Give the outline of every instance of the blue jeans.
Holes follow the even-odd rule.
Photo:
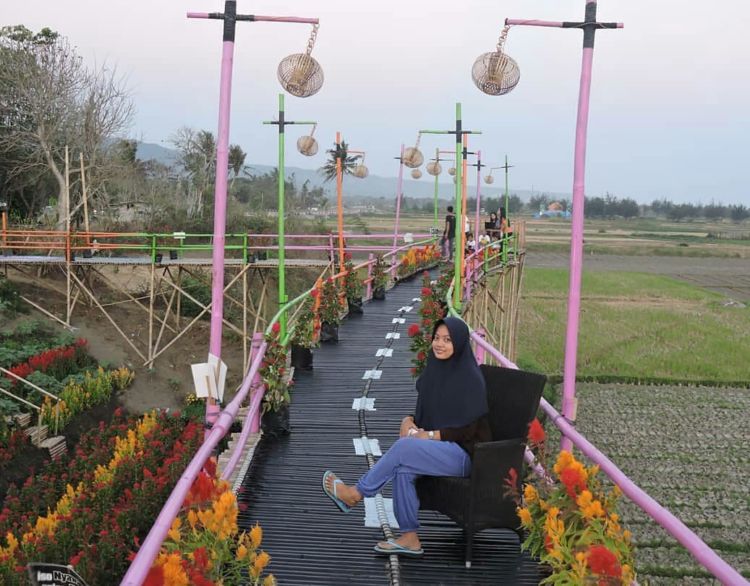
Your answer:
[[[413,438],[400,438],[378,461],[372,469],[360,478],[356,486],[359,492],[365,497],[375,496],[387,482],[393,480],[393,492],[394,512],[402,532],[418,531],[419,527],[418,516],[419,502],[414,483],[419,476],[454,476],[465,477],[471,473],[471,461],[468,455],[457,443]]]

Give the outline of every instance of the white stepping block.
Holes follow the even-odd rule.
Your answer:
[[[420,297],[416,297],[411,300],[414,302],[421,302],[421,298]]]
[[[403,324],[405,323],[405,319],[403,318],[393,318],[392,321],[392,323],[397,324]]]
[[[366,370],[362,378],[362,380],[373,379],[373,380],[377,380],[381,378],[382,372],[381,370]]]
[[[400,339],[401,335],[400,333],[396,332],[388,332],[385,336],[386,339]]]
[[[378,495],[379,496],[364,499],[365,505],[365,520],[364,518],[365,527],[378,528],[381,526],[378,514],[377,500],[382,500],[389,525],[393,528],[399,528],[393,509],[393,499],[389,498],[384,498]]]
[[[355,454],[361,456],[368,454],[375,456],[381,456],[382,454],[379,444],[379,440],[365,437],[353,438],[353,442],[355,450]]]
[[[376,410],[374,406],[375,398],[360,397],[353,400],[352,409],[357,410],[375,411]]]
[[[378,357],[392,357],[393,353],[393,349],[391,348],[381,348],[376,352],[375,356]]]
[[[411,306],[402,306],[399,311],[407,313],[411,311],[414,308]]]

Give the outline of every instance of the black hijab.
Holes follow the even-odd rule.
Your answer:
[[[425,369],[416,382],[418,394],[415,417],[415,422],[418,427],[429,430],[466,426],[488,412],[488,407],[485,382],[470,345],[470,335],[468,327],[460,318],[449,317],[437,322],[433,331],[433,337],[439,326],[444,325],[448,328],[454,349],[453,355],[445,360],[438,359],[430,348]]]

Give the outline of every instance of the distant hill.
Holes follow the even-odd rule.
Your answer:
[[[387,177],[371,175],[364,179],[347,177],[345,181],[345,193],[350,196],[359,197],[392,198],[396,196],[397,177]],[[149,143],[138,143],[137,156],[140,160],[155,160],[168,165],[173,165],[178,159],[177,151],[157,144]],[[288,177],[293,175],[298,186],[309,180],[311,187],[321,186],[328,195],[335,195],[335,182],[324,183],[322,177],[317,170],[288,166],[285,171]],[[434,178],[425,172],[420,180],[404,179],[403,192],[405,196],[415,198],[432,198],[434,193]],[[454,192],[454,185],[451,181],[439,182],[438,190],[440,199],[451,199]],[[248,173],[260,175],[271,171],[276,167],[248,163]],[[482,196],[497,197],[503,193],[502,187],[482,185]],[[516,194],[526,202],[533,193],[529,190],[512,189],[512,193]],[[476,184],[469,183],[468,195],[472,197],[476,192]],[[569,194],[549,193],[551,197],[570,198]],[[496,181],[501,182],[499,176]],[[445,178],[449,177],[446,173]]]

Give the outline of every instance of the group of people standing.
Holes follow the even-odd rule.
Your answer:
[[[488,221],[484,222],[484,232],[477,240],[471,229],[468,216],[464,215],[463,220],[465,240],[465,254],[471,254],[479,248],[484,248],[497,241],[499,249],[502,247],[502,239],[513,232],[504,207],[500,207],[497,212],[491,212]],[[441,242],[443,256],[447,261],[452,261],[455,248],[456,223],[457,219],[453,206],[448,206]],[[477,232],[479,232],[479,226],[476,226]]]

